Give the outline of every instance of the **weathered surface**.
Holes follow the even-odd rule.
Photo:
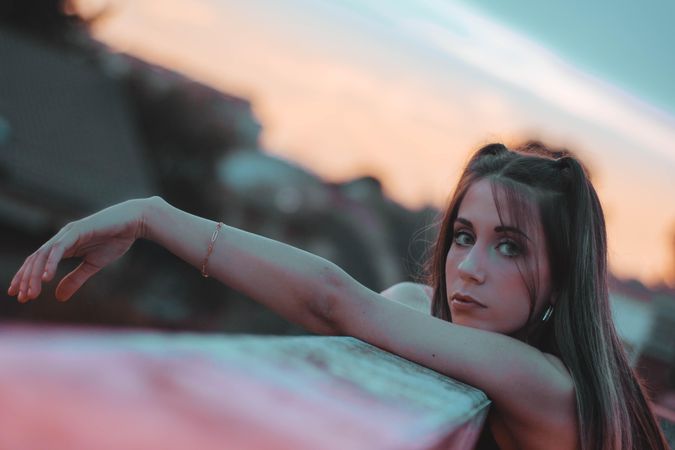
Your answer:
[[[452,449],[472,448],[490,404],[482,392],[352,338],[342,337],[263,337],[164,333],[76,328],[52,328],[6,325],[0,327],[0,448],[17,450],[38,449],[68,450],[101,449],[363,449],[426,449],[448,440]]]

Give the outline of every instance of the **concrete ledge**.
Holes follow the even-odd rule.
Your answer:
[[[474,445],[491,403],[481,391],[349,337],[263,337],[76,328],[0,325],[0,448],[69,450],[100,449],[224,449],[429,449],[433,448],[468,449]]]

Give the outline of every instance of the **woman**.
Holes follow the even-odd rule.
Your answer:
[[[481,389],[494,401],[480,446],[507,449],[667,449],[638,379],[628,365],[611,320],[607,290],[605,224],[597,196],[580,162],[565,152],[553,152],[535,142],[512,151],[497,143],[482,148],[473,156],[464,171],[441,224],[431,264],[429,286],[402,282],[380,294],[365,288],[329,261],[290,246],[182,212],[157,197],[127,201],[67,225],[24,262],[12,281],[8,292],[22,303],[39,296],[42,282],[51,281],[61,258],[80,257],[83,263],[59,282],[55,296],[65,302],[96,272],[125,253],[138,237],[153,240],[201,270],[318,334],[348,334]]]

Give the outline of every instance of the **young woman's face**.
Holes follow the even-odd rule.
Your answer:
[[[530,296],[524,277],[534,276],[538,286],[534,317],[540,317],[544,308],[548,306],[550,294],[550,274],[543,229],[538,219],[532,230],[517,230],[505,215],[501,224],[489,180],[481,180],[474,183],[468,190],[459,208],[457,218],[453,225],[453,242],[447,255],[445,272],[447,289],[446,296],[451,312],[453,323],[510,335],[514,334],[526,325],[530,306]],[[523,269],[523,275],[519,272],[518,264]]]

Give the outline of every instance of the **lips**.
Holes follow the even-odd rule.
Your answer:
[[[468,304],[474,304],[483,308],[486,308],[486,306],[469,295],[465,294],[457,293],[453,293],[451,300],[456,300],[461,303]]]

